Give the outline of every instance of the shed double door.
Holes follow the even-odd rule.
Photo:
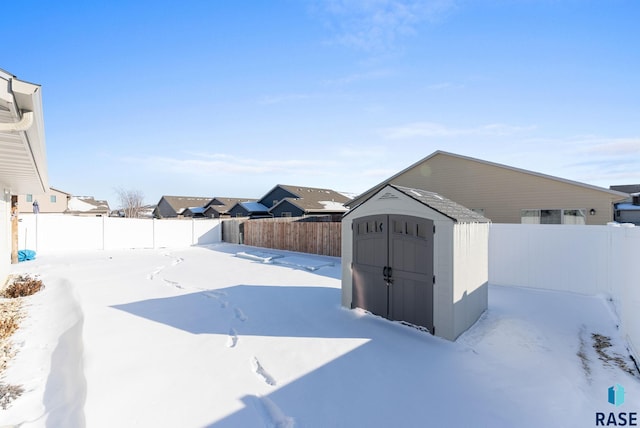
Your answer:
[[[433,221],[425,218],[401,215],[376,215],[354,219],[353,224],[353,252],[352,281],[353,287],[352,306],[361,308],[391,320],[405,321],[428,329],[433,333],[433,262],[434,232]]]

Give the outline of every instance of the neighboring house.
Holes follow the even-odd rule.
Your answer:
[[[174,196],[162,196],[153,212],[153,216],[156,218],[171,218],[182,217],[185,210],[189,208],[203,207],[213,199],[210,197],[196,197]]]
[[[631,223],[636,225],[640,225],[640,184],[634,185],[624,185],[610,186],[610,189],[622,192],[629,194],[628,198],[625,201],[615,204],[615,210],[614,221],[621,223]]]
[[[295,217],[310,216],[333,215],[341,215],[349,211],[344,204],[349,201],[348,197],[333,190],[328,189],[297,186],[284,185],[278,184],[257,202],[268,208],[270,214],[274,217]]]
[[[214,197],[205,207],[204,217],[210,218],[231,217],[230,210],[237,204],[243,202],[255,202],[257,199],[243,198]]]
[[[186,218],[186,217],[193,218],[204,218],[205,216],[205,208],[203,207],[191,207],[184,209],[181,215]]]
[[[110,212],[108,202],[103,200],[96,200],[92,197],[86,196],[74,196],[69,199],[67,210],[63,213],[78,216],[109,216]]]
[[[269,212],[269,208],[258,202],[253,201],[251,202],[238,202],[230,209],[228,213],[230,217],[238,217],[261,218],[271,218],[272,216]]]
[[[10,73],[0,69],[0,190],[1,194],[0,199],[0,285],[4,284],[9,271],[10,262],[17,262],[18,240],[18,218],[12,216],[10,205],[14,204],[17,216],[18,194],[44,194],[49,190],[41,93],[40,85],[29,83],[18,79]]]
[[[627,194],[620,192],[552,176],[442,151],[436,151],[355,198],[346,205],[354,208],[387,184],[423,189],[439,194],[485,216],[495,223],[527,223],[604,225],[614,219],[614,203],[626,200]]]
[[[18,209],[20,213],[33,213],[33,205],[36,200],[39,208],[39,213],[64,213],[68,208],[68,203],[72,196],[72,195],[57,189],[50,187],[46,193],[30,193],[18,195]]]

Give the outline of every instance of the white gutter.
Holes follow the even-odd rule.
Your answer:
[[[22,118],[18,122],[10,123],[0,123],[0,132],[14,132],[25,131],[31,128],[33,124],[34,120],[34,113],[30,111],[26,111],[22,113]]]

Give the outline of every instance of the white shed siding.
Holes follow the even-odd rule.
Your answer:
[[[489,223],[469,223],[465,224],[455,224],[453,232],[453,244],[454,248],[453,255],[454,265],[453,280],[454,288],[453,292],[454,312],[454,331],[453,339],[473,325],[488,305],[488,244],[490,227]]]

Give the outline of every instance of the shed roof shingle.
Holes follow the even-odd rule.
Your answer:
[[[436,193],[423,190],[410,188],[396,185],[388,185],[394,188],[408,196],[437,211],[459,223],[487,223],[491,221],[480,214],[479,214],[467,208]]]

